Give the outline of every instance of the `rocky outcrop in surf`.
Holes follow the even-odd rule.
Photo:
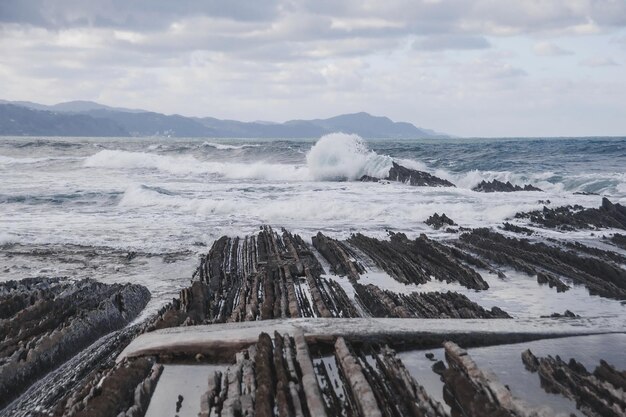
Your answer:
[[[123,285],[117,284],[109,285],[89,280],[74,282],[40,278],[0,283],[0,336],[0,407],[5,406],[39,378],[75,355],[101,337],[125,326],[138,315],[150,299],[150,292],[143,286],[129,284]]]
[[[570,231],[578,229],[583,229],[616,228],[626,230],[626,208],[618,203],[613,203],[606,198],[602,198],[602,205],[598,208],[585,208],[579,205],[558,207],[553,209],[550,209],[544,206],[542,210],[521,213],[517,213],[515,217],[521,219],[528,219],[533,223],[545,227]]]
[[[446,216],[443,212],[441,216],[437,213],[435,213],[429,217],[424,223],[436,229],[439,229],[445,226],[454,226],[457,224],[453,220]]]
[[[413,186],[445,187],[455,187],[455,185],[449,181],[435,176],[426,172],[416,170],[404,167],[395,162],[394,161],[386,177],[382,178],[378,178],[368,175],[363,175],[360,179],[360,181],[367,182],[373,182],[382,180],[386,180],[404,183]]]
[[[527,184],[522,187],[518,185],[514,185],[508,181],[505,183],[496,179],[495,179],[490,182],[483,180],[476,186],[472,188],[473,191],[490,193],[491,192],[506,192],[529,191],[544,191],[530,184]]]

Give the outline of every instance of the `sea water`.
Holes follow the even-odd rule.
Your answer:
[[[261,224],[287,228],[307,239],[318,231],[343,239],[356,231],[383,238],[390,231],[400,231],[414,237],[422,233],[441,240],[451,236],[422,223],[434,213],[445,213],[462,227],[496,227],[519,212],[569,204],[598,207],[604,195],[614,202],[626,203],[626,138],[465,139],[363,140],[354,135],[336,134],[306,140],[143,138],[84,138],[0,137],[0,281],[35,276],[62,276],[74,279],[89,277],[109,282],[134,282],[144,284],[153,292],[153,309],[175,296],[179,289],[188,285],[199,256],[206,253],[215,239],[223,235],[243,235],[255,232]],[[426,171],[455,183],[457,188],[412,187],[401,183],[359,182],[361,175],[383,177],[395,161],[407,167]],[[470,190],[481,181],[494,179],[538,186],[545,192],[481,193]],[[568,233],[541,230],[537,236],[574,239],[602,246],[602,232],[584,231]],[[580,195],[575,192],[596,193],[600,195]]]

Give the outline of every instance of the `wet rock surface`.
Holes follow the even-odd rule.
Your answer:
[[[406,183],[413,186],[425,186],[448,187],[454,187],[454,184],[446,180],[434,176],[428,173],[407,168],[400,165],[394,162],[386,179],[399,182]]]
[[[534,243],[524,239],[510,238],[488,229],[475,229],[470,233],[466,233],[460,236],[460,247],[476,254],[493,262],[510,266],[520,271],[533,275],[543,274],[541,279],[548,283],[552,282],[556,289],[566,289],[552,278],[565,277],[577,284],[586,286],[591,293],[605,297],[622,300],[626,299],[626,270],[609,258],[592,256],[571,250],[566,250],[562,247],[556,245],[552,246],[542,242]]]
[[[511,318],[508,314],[497,307],[493,307],[490,311],[483,308],[463,295],[449,291],[445,293],[436,292],[424,293],[397,294],[390,291],[384,291],[372,284],[363,285],[356,283],[354,287],[356,291],[356,295],[362,307],[373,317],[422,318]]]
[[[485,417],[495,416],[502,417],[509,416],[513,417],[532,416],[554,416],[555,412],[545,408],[536,408],[513,396],[509,389],[497,379],[494,375],[479,368],[467,351],[452,342],[444,343],[446,361],[449,367],[442,371],[442,378],[445,384],[444,389],[444,400],[451,406],[452,416]]]
[[[410,169],[393,162],[392,166],[386,178],[377,178],[367,175],[361,176],[360,181],[365,182],[376,182],[382,180],[386,180],[400,182],[413,186],[447,187],[455,187],[454,184],[447,180],[439,178],[431,174],[421,171]]]
[[[548,228],[554,228],[569,231],[579,229],[616,228],[626,230],[626,208],[618,203],[615,204],[606,198],[603,198],[600,208],[585,208],[579,205],[558,207],[553,209],[545,207],[541,210],[522,213],[517,213],[515,217],[521,219],[528,219],[533,223]]]
[[[618,234],[620,233],[615,233],[612,237],[611,235],[610,241],[615,245],[621,248],[626,250],[626,235]]]
[[[530,184],[527,184],[522,187],[518,185],[514,185],[508,181],[505,183],[495,179],[490,182],[483,180],[476,186],[472,188],[473,191],[490,193],[488,192],[507,192],[530,191],[544,191]]]
[[[510,237],[489,229],[476,229],[440,243],[423,235],[411,240],[404,233],[390,233],[388,240],[356,234],[342,241],[317,232],[309,243],[286,230],[277,231],[264,225],[255,235],[219,238],[200,262],[190,286],[180,296],[141,326],[123,328],[148,302],[141,286],[108,286],[88,280],[70,284],[61,280],[25,280],[0,285],[0,329],[9,336],[0,343],[0,370],[23,368],[37,352],[36,347],[52,335],[67,335],[54,340],[43,357],[52,357],[67,340],[79,340],[65,359],[55,355],[53,365],[70,359],[28,390],[9,411],[22,410],[11,415],[26,415],[35,406],[51,415],[143,416],[162,370],[160,363],[230,360],[239,351],[229,369],[207,376],[207,389],[198,409],[201,415],[307,415],[442,416],[449,414],[410,374],[388,346],[406,349],[417,345],[432,348],[446,338],[467,346],[515,341],[519,334],[420,335],[420,341],[386,333],[357,337],[330,331],[306,341],[303,334],[261,334],[254,345],[258,332],[246,344],[229,345],[227,356],[226,341],[208,349],[195,345],[182,350],[128,357],[116,364],[112,360],[138,334],[168,327],[295,318],[386,318],[496,319],[511,317],[497,306],[489,309],[454,291],[419,292],[395,290],[398,284],[422,285],[434,281],[457,283],[478,292],[490,289],[478,270],[501,274],[499,266],[507,266],[537,277],[538,285],[547,285],[556,292],[568,291],[571,283],[585,285],[594,294],[626,300],[624,255],[574,242],[550,240],[540,242]],[[469,354],[454,344],[445,344],[448,367],[442,361],[427,365],[445,380],[445,398],[455,416],[551,416],[514,398],[508,389],[468,360]],[[607,365],[595,371],[619,385],[625,376]],[[8,384],[15,396],[48,370],[37,370],[23,387]],[[91,335],[83,320],[106,333],[94,332],[91,342],[82,342],[74,333]],[[189,396],[178,400],[181,408],[188,407]],[[570,311],[553,318],[576,318]],[[554,324],[571,320],[544,320]],[[19,368],[4,368],[13,361]],[[47,392],[36,396],[32,390]],[[377,280],[384,274],[386,283]]]
[[[453,220],[448,217],[443,212],[441,216],[437,213],[435,213],[424,222],[435,229],[439,229],[446,226],[454,226],[457,224]]]
[[[38,379],[64,362],[103,336],[125,326],[138,315],[150,299],[150,292],[143,286],[129,284],[123,285],[117,284],[109,285],[89,280],[73,282],[42,278],[0,283],[0,302],[2,314],[0,325],[0,407],[4,407]]]
[[[522,360],[527,370],[538,373],[542,388],[549,393],[560,394],[576,402],[576,406],[587,416],[592,417],[602,416],[615,417],[621,417],[626,416],[626,372],[617,370],[606,362],[602,360],[593,373],[588,372],[584,366],[572,358],[567,363],[558,356],[537,357],[529,350],[522,352]]]
[[[389,241],[377,239],[358,234],[352,236],[346,241],[369,256],[378,266],[400,282],[419,284],[429,282],[432,276],[436,279],[447,282],[457,282],[468,288],[480,290],[484,290],[489,287],[482,277],[473,269],[462,262],[455,254],[454,250],[423,235],[414,240],[410,240],[403,233],[391,233]]]

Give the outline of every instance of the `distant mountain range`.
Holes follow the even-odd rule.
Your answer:
[[[327,119],[301,120],[293,120],[283,123],[261,122],[244,122],[232,120],[223,120],[210,117],[187,117],[179,115],[168,115],[136,109],[116,108],[89,101],[72,101],[49,106],[30,102],[0,100],[0,136],[147,136],[245,138],[311,138],[334,132],[354,133],[366,138],[440,138],[449,136],[403,122],[394,122],[386,117],[377,117],[364,112],[341,115]]]

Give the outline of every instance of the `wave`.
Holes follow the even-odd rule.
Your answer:
[[[214,175],[229,179],[248,179],[296,181],[306,179],[306,167],[301,167],[296,165],[276,164],[261,162],[227,162],[201,161],[192,156],[186,155],[175,156],[159,155],[150,153],[113,150],[104,150],[87,158],[84,162],[84,166],[90,168],[139,169],[154,170],[176,175]]]
[[[298,182],[309,181],[354,181],[365,175],[381,178],[386,177],[394,161],[407,168],[430,172],[436,176],[451,181],[459,188],[471,189],[483,181],[496,180],[521,185],[530,183],[548,192],[586,192],[622,196],[626,195],[626,174],[618,172],[574,173],[557,173],[550,171],[527,173],[503,170],[485,170],[475,169],[460,172],[439,168],[432,168],[422,162],[407,158],[396,158],[370,150],[360,136],[338,133],[322,136],[303,156],[291,156],[287,162],[266,162],[267,153],[261,150],[250,155],[251,161],[237,160],[203,161],[189,154],[166,155],[147,152],[134,152],[118,150],[103,150],[87,158],[84,163],[84,167],[90,167],[132,170],[150,170],[176,175],[212,176],[234,180],[241,179]],[[252,144],[228,145],[205,142],[206,146],[220,145],[228,149],[257,146]]]
[[[13,165],[14,164],[30,164],[42,162],[50,160],[55,158],[19,158],[11,157],[0,155],[0,163],[9,165],[9,164]]]
[[[224,144],[205,141],[202,145],[202,146],[207,147],[211,147],[220,150],[235,150],[247,148],[253,148],[262,146],[259,144],[252,144],[232,145]]]
[[[365,175],[380,178],[386,177],[392,165],[393,160],[390,156],[380,155],[368,149],[362,138],[355,134],[333,133],[320,138],[311,149],[306,156],[307,165],[312,177],[317,180],[326,180],[337,181],[358,179]]]

